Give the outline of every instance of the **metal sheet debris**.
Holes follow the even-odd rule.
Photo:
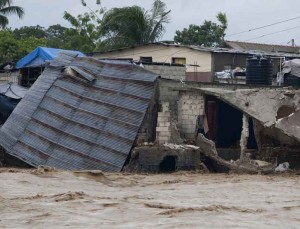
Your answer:
[[[137,66],[106,63],[90,58],[65,58],[60,56],[47,68],[31,88],[26,97],[21,101],[12,114],[0,130],[0,144],[6,149],[7,153],[20,159],[33,166],[45,165],[62,169],[72,170],[95,169],[106,171],[120,171],[124,164],[130,152],[154,92],[154,86],[157,76],[152,73]],[[62,70],[72,65],[77,73],[86,72],[85,76],[81,77],[70,76]],[[96,78],[92,82],[86,79],[88,74],[89,79]]]

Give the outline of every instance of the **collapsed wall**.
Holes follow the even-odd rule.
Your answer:
[[[263,160],[276,164],[289,161],[292,168],[298,168],[300,164],[300,154],[299,127],[298,116],[300,104],[299,90],[289,90],[286,88],[259,88],[243,86],[240,89],[228,86],[220,85],[207,85],[191,84],[173,81],[160,80],[159,85],[159,91],[160,95],[159,99],[160,103],[169,103],[170,119],[177,121],[178,132],[183,140],[193,142],[196,135],[196,121],[198,116],[207,109],[207,98],[215,97],[217,101],[222,101],[236,109],[250,119],[245,123],[247,128],[251,133],[251,142],[253,137],[257,145],[256,149],[248,148],[249,139],[241,137],[235,147],[240,150],[240,142],[247,158]],[[224,149],[219,150],[223,152],[228,152]],[[239,135],[242,136],[242,128]]]
[[[163,145],[145,146],[135,147],[132,153],[131,161],[125,168],[125,172],[174,172],[178,170],[198,170],[202,169],[201,160],[201,155],[200,151],[191,146],[178,145],[174,144],[161,144]]]

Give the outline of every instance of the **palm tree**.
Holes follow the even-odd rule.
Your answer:
[[[24,14],[24,11],[22,7],[16,6],[12,6],[13,2],[12,0],[0,0],[0,29],[1,29],[5,28],[8,24],[9,22],[7,16],[13,14],[18,14],[16,15],[20,18],[22,18]]]
[[[123,47],[140,44],[152,43],[158,40],[162,36],[165,31],[164,24],[169,22],[169,14],[171,11],[167,11],[165,3],[160,0],[155,0],[152,8],[149,12],[138,6],[127,7],[121,8],[114,8],[105,13],[101,25],[101,29],[102,35],[107,38],[101,42],[100,46],[102,49],[106,49]]]

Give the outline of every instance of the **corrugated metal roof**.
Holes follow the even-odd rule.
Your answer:
[[[227,42],[230,48],[208,47],[193,45],[169,44],[159,42],[157,43],[153,43],[122,48],[121,49],[105,51],[103,52],[97,51],[90,54],[92,56],[97,55],[99,59],[102,54],[116,52],[116,57],[118,57],[118,53],[121,51],[135,48],[145,46],[151,46],[172,47],[190,49],[202,52],[217,53],[230,53],[234,54],[253,55],[264,55],[278,57],[283,57],[300,58],[300,53],[299,47],[294,47],[275,45],[262,45],[253,43],[235,42],[231,42],[232,46]],[[246,44],[253,44],[253,47],[245,47],[239,46],[239,43]],[[283,49],[284,46],[287,49]]]
[[[265,44],[257,43],[241,42],[235,41],[226,41],[225,43],[231,48],[241,51],[252,51],[257,50],[255,51],[272,52],[288,53],[292,54],[299,54],[300,52],[300,47],[296,47],[283,45]]]
[[[87,169],[99,169],[105,171],[120,171],[124,164],[129,154],[154,92],[154,84],[157,76],[150,72],[138,66],[106,63],[90,58],[65,58],[59,57],[43,73],[29,91],[0,130],[0,144],[6,149],[8,153],[24,161],[33,166],[46,165],[62,169],[74,170]],[[71,76],[61,71],[60,60],[64,61],[64,66],[68,63],[72,70],[77,70],[77,76]],[[90,81],[94,76],[95,80]]]

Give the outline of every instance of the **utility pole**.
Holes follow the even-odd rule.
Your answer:
[[[295,47],[295,40],[293,39],[291,40],[292,46],[293,47]]]

